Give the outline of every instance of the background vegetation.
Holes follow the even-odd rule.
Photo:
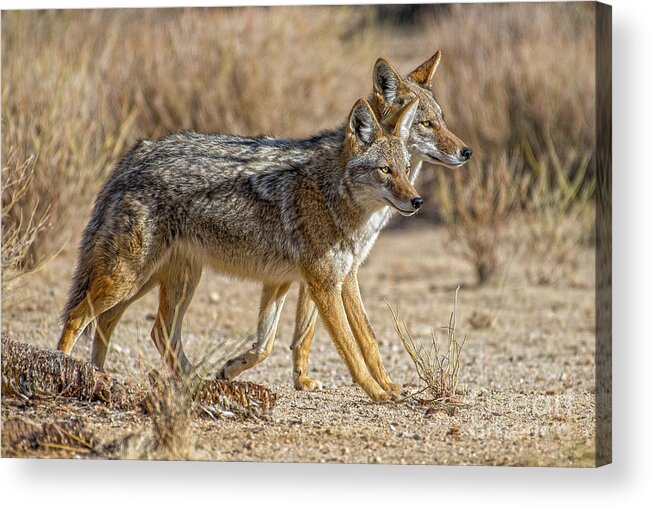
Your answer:
[[[479,282],[490,280],[499,271],[501,238],[511,230],[512,216],[525,217],[519,238],[528,245],[523,251],[549,261],[549,253],[536,247],[551,243],[575,245],[574,240],[590,238],[592,161],[594,141],[594,6],[582,4],[535,4],[467,5],[439,6],[246,8],[3,12],[2,21],[2,258],[5,274],[33,268],[71,239],[75,241],[85,222],[93,198],[117,160],[137,138],[151,138],[182,129],[250,135],[301,136],[342,123],[355,99],[369,94],[374,60],[384,55],[406,74],[440,48],[444,56],[433,86],[451,129],[474,148],[473,162],[454,174],[439,168],[425,171],[419,185],[430,204],[425,220],[442,220],[450,226],[450,242],[475,266]],[[557,231],[554,225],[567,215],[582,226]],[[554,280],[555,266],[547,266],[536,280],[544,284]]]

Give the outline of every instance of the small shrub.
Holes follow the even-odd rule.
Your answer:
[[[447,325],[443,329],[447,332],[445,341],[440,340],[432,330],[429,347],[424,346],[421,340],[416,340],[405,323],[400,317],[399,310],[387,303],[392,314],[394,328],[414,365],[418,376],[424,387],[419,393],[427,393],[426,403],[435,407],[443,407],[460,403],[459,395],[463,393],[459,386],[461,361],[461,354],[466,340],[467,334],[460,341],[457,334],[458,296],[459,287],[456,289],[454,300],[454,307]]]
[[[501,266],[500,250],[506,225],[513,210],[519,206],[523,187],[522,166],[518,158],[499,157],[494,163],[482,165],[471,165],[462,170],[451,173],[438,172],[438,194],[437,205],[441,216],[448,227],[449,239],[452,249],[472,264],[480,284],[486,283],[494,277]]]

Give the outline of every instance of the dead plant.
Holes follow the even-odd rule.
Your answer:
[[[438,172],[438,197],[436,201],[440,214],[448,227],[450,245],[460,256],[468,260],[473,266],[479,283],[483,284],[493,279],[501,267],[500,248],[503,243],[505,229],[512,211],[519,206],[523,188],[522,164],[519,157],[515,156],[510,158],[498,157],[493,163],[478,165],[470,165],[467,169],[450,173]]]
[[[419,380],[425,386],[414,394],[424,393],[426,397],[420,400],[425,404],[434,409],[440,408],[445,409],[462,405],[464,391],[460,385],[461,355],[468,333],[460,341],[457,334],[458,298],[459,287],[456,288],[454,299],[454,305],[448,324],[442,328],[446,331],[446,338],[443,342],[432,330],[428,346],[424,345],[422,340],[417,340],[400,316],[399,309],[394,307],[387,303],[391,312],[395,330],[415,367]]]

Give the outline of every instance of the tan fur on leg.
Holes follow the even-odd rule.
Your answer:
[[[306,285],[301,282],[299,290],[296,315],[296,323],[293,340],[290,349],[292,349],[294,385],[297,390],[314,390],[322,387],[321,383],[309,377],[308,372],[308,358],[318,316],[316,306],[310,296]]]
[[[233,379],[242,372],[260,363],[270,355],[273,348],[278,323],[287,292],[291,284],[286,283],[282,284],[263,284],[258,322],[256,341],[253,345],[252,349],[228,361],[218,374],[218,378]]]
[[[108,346],[113,332],[125,310],[134,302],[142,297],[153,288],[155,282],[152,278],[146,282],[136,295],[126,301],[119,303],[112,308],[100,315],[97,319],[97,327],[94,338],[91,359],[92,363],[99,368],[103,370],[105,362]]]
[[[340,289],[340,287],[325,287],[319,281],[310,283],[310,294],[316,304],[325,326],[328,330],[340,355],[345,362],[353,378],[371,398],[377,401],[385,401],[391,398],[390,394],[383,390],[371,375],[360,352],[347,320]]]
[[[76,341],[83,331],[92,321],[96,316],[112,308],[116,303],[120,301],[120,296],[125,292],[123,287],[119,287],[114,280],[107,276],[101,276],[93,280],[85,299],[66,314],[64,327],[56,348],[69,355]]]
[[[192,366],[185,353],[182,346],[182,320],[191,301],[201,276],[201,266],[193,260],[176,256],[172,256],[167,264],[156,276],[160,283],[159,304],[157,318],[151,333],[151,337],[160,353],[166,365],[176,374],[182,376],[190,374],[192,370]]]
[[[382,362],[378,344],[361,299],[357,278],[357,271],[355,270],[346,277],[343,284],[342,296],[347,318],[365,361],[372,376],[384,389],[392,393],[395,397],[399,397],[403,391],[402,387],[392,381]]]

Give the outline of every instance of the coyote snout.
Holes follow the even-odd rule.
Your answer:
[[[391,175],[391,181],[389,182],[391,186],[390,190],[385,196],[385,200],[403,216],[412,216],[421,207],[424,202],[423,198],[418,194],[413,185],[408,178],[408,171],[402,173]]]
[[[434,120],[428,120],[420,122],[415,137],[421,141],[422,149],[426,161],[442,165],[451,168],[458,168],[467,162],[472,156],[473,150],[462,141],[458,137],[448,130],[442,118],[438,121]]]
[[[404,105],[415,99],[419,99],[420,103],[419,109],[414,120],[408,144],[414,162],[421,161],[457,169],[471,158],[473,151],[467,144],[449,130],[445,122],[443,112],[432,91],[433,78],[441,59],[441,52],[437,51],[434,55],[403,79],[391,64],[383,58],[377,60],[374,71],[374,103],[377,110],[381,111],[386,124],[391,125]]]

